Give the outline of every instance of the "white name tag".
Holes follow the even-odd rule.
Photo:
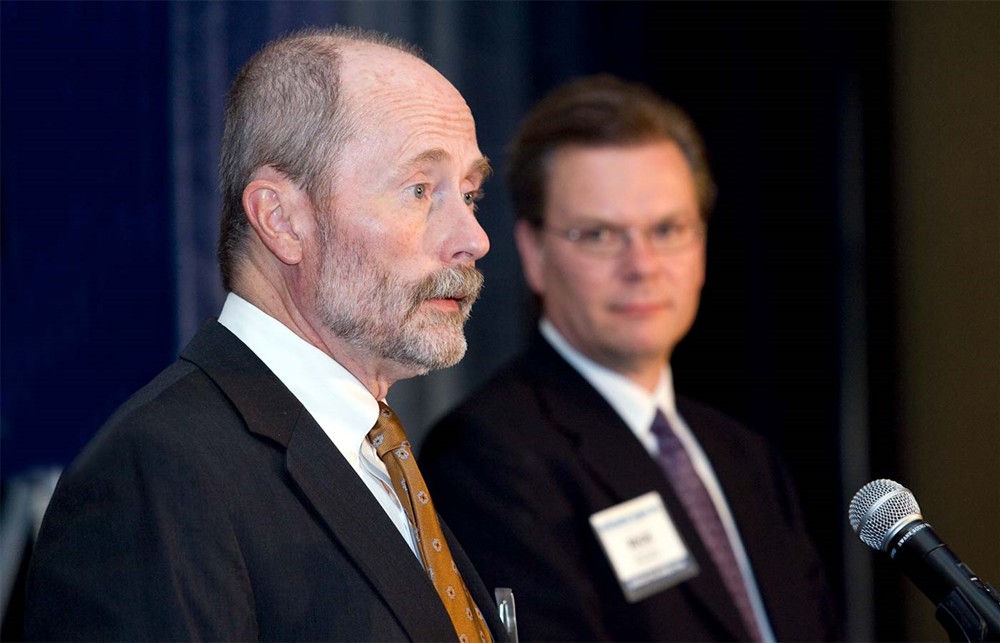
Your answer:
[[[654,491],[593,514],[589,520],[616,574],[627,600],[633,603],[697,575],[698,567],[679,535],[658,493]]]

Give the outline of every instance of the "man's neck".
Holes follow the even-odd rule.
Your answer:
[[[582,361],[588,363],[592,369],[603,369],[624,378],[649,393],[654,393],[657,389],[665,372],[669,367],[669,361],[666,355],[659,359],[653,358],[641,361],[620,362],[610,359],[599,359],[582,351],[571,343],[556,327],[549,319],[543,318],[540,323],[539,328],[544,337],[566,358],[573,363]]]
[[[325,327],[321,321],[303,313],[300,305],[287,289],[277,289],[268,284],[248,284],[244,281],[234,287],[234,293],[279,322],[306,342],[331,357],[358,379],[371,393],[375,399],[384,399],[393,383],[421,374],[410,367],[372,355],[370,352],[335,334]]]
[[[545,338],[562,353],[570,352],[579,359],[585,360],[597,368],[605,369],[627,379],[632,383],[650,393],[654,393],[660,382],[665,369],[669,367],[669,357],[665,355],[660,357],[651,357],[647,359],[638,359],[622,360],[616,359],[612,356],[597,356],[586,353],[573,345],[549,319],[543,317],[540,323],[539,328]]]

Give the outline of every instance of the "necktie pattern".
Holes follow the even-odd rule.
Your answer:
[[[450,617],[461,643],[492,643],[491,635],[454,562],[422,476],[418,468],[403,427],[390,407],[379,401],[380,415],[368,437],[387,469],[396,493],[414,529],[417,545],[427,573]]]
[[[737,561],[721,520],[708,492],[697,473],[689,455],[664,414],[658,410],[652,426],[652,432],[656,436],[659,446],[658,460],[708,552],[738,610],[742,620],[753,641],[760,641],[761,637]]]

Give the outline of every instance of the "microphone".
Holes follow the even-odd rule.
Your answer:
[[[952,641],[1000,641],[1000,595],[993,587],[979,579],[968,566],[961,562],[923,519],[918,504],[910,491],[895,481],[882,479],[870,482],[858,491],[850,503],[848,513],[851,526],[860,539],[871,548],[886,553],[937,607],[936,618],[946,629]]]

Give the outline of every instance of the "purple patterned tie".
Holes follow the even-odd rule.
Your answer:
[[[658,410],[652,425],[652,432],[656,436],[659,447],[658,461],[687,513],[725,584],[753,641],[762,641],[738,564],[721,520],[708,492],[697,473],[687,452],[662,411]]]

